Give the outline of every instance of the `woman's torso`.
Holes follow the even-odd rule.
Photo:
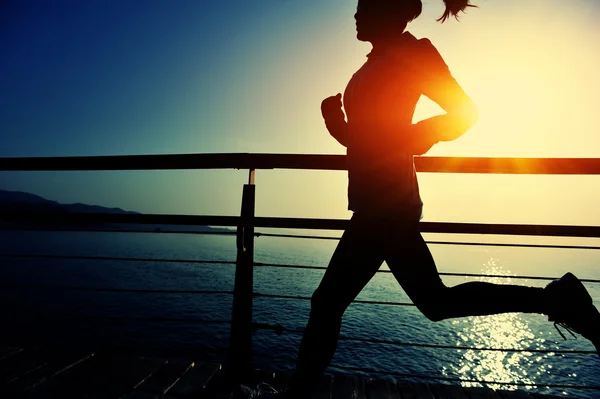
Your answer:
[[[344,92],[344,106],[348,121],[348,139],[347,154],[349,173],[349,209],[362,212],[378,211],[383,212],[406,213],[407,219],[420,218],[422,205],[419,193],[412,155],[403,142],[403,134],[411,124],[416,105],[422,93],[420,82],[418,55],[419,41],[406,31],[402,38],[382,51],[373,51],[364,65],[353,75]]]

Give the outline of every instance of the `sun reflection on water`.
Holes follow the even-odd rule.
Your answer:
[[[491,381],[508,383],[513,382],[517,383],[536,384],[537,377],[546,374],[553,366],[543,361],[552,353],[512,352],[469,350],[459,350],[459,355],[455,362],[442,369],[444,375],[458,377],[465,380]],[[521,313],[508,313],[490,316],[462,318],[452,321],[457,333],[457,346],[480,348],[537,349],[549,349],[545,346],[546,340],[535,335]],[[482,269],[482,273],[510,276],[515,274],[499,266],[499,260],[492,257]],[[478,278],[479,281],[502,284],[520,284],[508,278]],[[491,389],[524,389],[515,385],[485,384]],[[470,382],[463,382],[462,386],[481,386],[481,384]]]

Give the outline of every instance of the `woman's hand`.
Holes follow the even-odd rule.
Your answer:
[[[321,105],[321,109],[322,115],[325,120],[326,125],[337,125],[341,123],[345,123],[345,115],[342,109],[341,93],[336,94],[338,95],[328,97],[322,101]]]
[[[321,112],[325,122],[325,124],[330,134],[343,145],[347,147],[347,124],[345,119],[345,115],[342,109],[341,93],[336,94],[338,95],[328,97],[321,102]]]

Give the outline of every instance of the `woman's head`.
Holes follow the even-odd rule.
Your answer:
[[[368,41],[377,40],[400,34],[404,31],[408,23],[416,18],[421,14],[422,8],[422,4],[421,0],[358,0],[357,11],[355,15],[357,30],[357,39],[364,41]],[[458,20],[458,14],[465,11],[469,7],[475,7],[470,4],[470,0],[443,0],[446,6],[445,12],[437,21],[444,22],[453,15]]]

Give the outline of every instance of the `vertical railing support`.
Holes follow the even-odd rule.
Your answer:
[[[230,339],[230,356],[229,361],[231,376],[237,382],[245,382],[250,378],[252,370],[252,312],[253,290],[253,268],[255,200],[254,171],[252,168],[249,175],[249,184],[244,185],[243,190],[240,223],[237,229],[237,255]]]

